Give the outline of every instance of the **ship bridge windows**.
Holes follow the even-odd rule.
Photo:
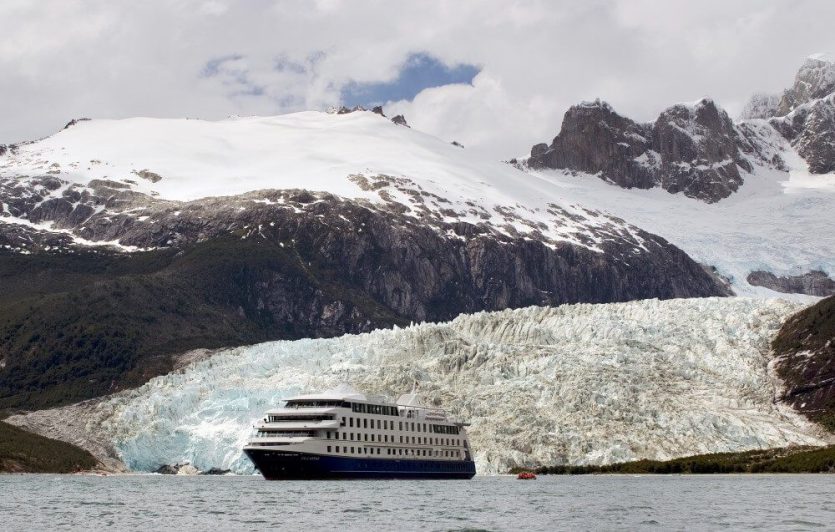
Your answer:
[[[292,415],[268,415],[268,422],[281,422],[290,421],[294,422],[315,421],[331,421],[336,419],[334,415],[325,414],[321,415],[304,415],[300,416]]]
[[[286,403],[285,408],[316,408],[337,407],[341,407],[345,406],[344,402],[340,400],[288,400]]]
[[[272,431],[259,431],[256,433],[256,437],[270,437],[274,438],[279,437],[315,437],[315,431],[283,430],[274,430]]]
[[[350,407],[353,412],[377,415],[382,415],[397,416],[398,414],[397,408],[392,406],[362,403],[358,403],[350,403]]]

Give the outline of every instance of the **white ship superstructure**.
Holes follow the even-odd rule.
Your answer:
[[[255,425],[256,432],[243,450],[266,478],[404,477],[409,478],[470,478],[476,473],[465,428],[466,423],[450,419],[444,410],[422,405],[414,393],[402,395],[394,404],[378,396],[369,396],[348,389],[288,398],[284,407],[268,411],[264,419]]]

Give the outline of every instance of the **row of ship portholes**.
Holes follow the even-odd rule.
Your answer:
[[[461,451],[457,450],[438,450],[420,449],[386,448],[386,456],[402,456],[415,457],[438,458],[461,458]],[[333,452],[343,454],[383,455],[382,448],[376,447],[364,447],[334,446],[327,445],[327,453]]]
[[[461,441],[453,438],[445,438],[405,436],[406,441],[401,434],[399,443],[408,443],[424,445],[438,445],[457,446],[461,445]],[[357,441],[368,441],[375,442],[375,434],[367,434],[342,432],[342,440],[353,441],[355,436]],[[394,435],[376,434],[376,442],[389,443],[394,443]],[[326,439],[330,439],[333,433],[333,439],[338,440],[340,432],[326,431]]]

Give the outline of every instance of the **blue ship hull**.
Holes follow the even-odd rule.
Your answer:
[[[310,480],[333,479],[471,479],[475,474],[475,466],[473,461],[417,460],[362,458],[320,455],[274,450],[245,449],[245,453],[262,475],[268,480]]]

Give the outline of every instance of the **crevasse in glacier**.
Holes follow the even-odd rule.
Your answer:
[[[326,339],[272,342],[222,351],[183,370],[154,379],[137,389],[117,394],[95,404],[86,428],[106,436],[130,469],[150,471],[162,464],[188,461],[202,469],[221,466],[244,474],[253,470],[240,451],[255,420],[289,394],[326,389],[347,381],[360,390],[396,396],[417,381],[424,398],[471,422],[470,432],[479,473],[501,472],[515,465],[606,463],[644,458],[663,459],[692,454],[803,444],[822,444],[816,428],[773,402],[777,383],[768,369],[768,343],[784,318],[800,307],[784,301],[710,298],[542,308],[538,307],[461,316],[450,322]]]

